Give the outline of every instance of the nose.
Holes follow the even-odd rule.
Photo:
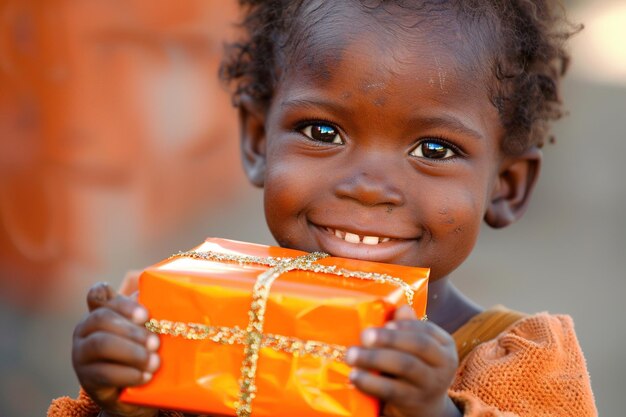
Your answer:
[[[344,177],[337,185],[335,189],[335,195],[340,198],[349,199],[353,200],[365,206],[391,205],[396,206],[400,206],[404,204],[404,196],[400,188],[394,185],[389,177],[383,173],[360,171],[359,173],[350,177]]]

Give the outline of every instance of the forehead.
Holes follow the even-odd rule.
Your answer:
[[[391,12],[382,19],[364,12],[358,7],[327,7],[326,11],[317,10],[320,16],[310,20],[307,30],[301,29],[307,36],[298,46],[276,88],[271,109],[289,110],[305,107],[317,112],[323,109],[321,115],[333,119],[365,121],[382,135],[396,133],[401,137],[415,125],[430,126],[446,119],[445,126],[479,137],[489,137],[494,147],[499,147],[503,129],[497,109],[491,102],[486,65],[481,65],[481,58],[464,37],[464,28],[452,20],[453,11],[446,11],[449,15],[447,22],[441,14],[441,20],[418,19],[414,16],[402,16],[396,19]]]
[[[365,0],[348,0],[340,2],[328,1],[308,2],[295,12],[296,17],[285,42],[285,48],[281,51],[283,55],[278,61],[284,63],[285,72],[280,75],[289,75],[290,70],[316,77],[323,81],[329,79],[337,64],[348,56],[353,60],[356,56],[350,56],[350,48],[358,44],[367,46],[367,56],[377,58],[382,65],[405,67],[413,60],[431,60],[434,66],[440,67],[443,60],[457,71],[470,74],[473,81],[485,85],[490,78],[489,68],[492,39],[488,34],[487,25],[478,18],[462,17],[460,9],[451,1],[442,1],[433,6],[428,1],[396,2],[377,1],[372,4]]]

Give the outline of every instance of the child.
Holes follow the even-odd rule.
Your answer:
[[[354,369],[350,379],[358,389],[381,400],[384,416],[591,416],[597,414],[585,364],[569,317],[540,314],[526,317],[510,312],[485,311],[454,288],[448,276],[467,258],[475,244],[482,219],[497,229],[511,224],[523,215],[538,176],[548,121],[560,117],[558,85],[568,59],[560,44],[569,34],[558,31],[563,22],[558,5],[543,0],[373,1],[243,1],[248,38],[235,46],[223,67],[223,77],[236,85],[235,102],[239,108],[244,166],[251,183],[264,189],[265,212],[270,231],[281,246],[308,251],[323,251],[336,256],[432,268],[427,323],[418,320],[403,308],[387,326],[363,332],[362,346],[350,348],[347,359]],[[159,367],[158,339],[142,328],[148,313],[131,298],[116,294],[103,283],[92,288],[87,297],[91,313],[75,329],[72,360],[83,390],[78,400],[58,399],[50,408],[49,415],[149,417],[180,414],[127,405],[117,401],[120,388],[145,383]]]

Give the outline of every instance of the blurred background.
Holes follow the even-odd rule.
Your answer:
[[[229,99],[216,77],[223,41],[229,34],[237,14],[234,1],[218,0],[0,0],[0,417],[43,416],[52,397],[76,394],[78,387],[70,362],[71,330],[86,311],[84,295],[88,287],[102,279],[118,286],[127,270],[142,268],[179,250],[188,249],[209,236],[274,244],[262,216],[261,192],[245,183],[239,161],[236,118]],[[571,0],[566,3],[571,20],[587,26],[571,43],[573,65],[563,90],[569,115],[555,127],[557,143],[546,148],[543,175],[528,213],[518,224],[498,232],[485,228],[473,257],[454,274],[456,284],[485,307],[500,303],[524,311],[564,312],[573,315],[588,364],[600,416],[623,416],[623,385],[626,363],[619,355],[625,351],[626,279],[626,139],[626,3],[622,0]]]

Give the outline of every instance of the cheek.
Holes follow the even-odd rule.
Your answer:
[[[268,160],[268,168],[266,175],[264,189],[264,201],[266,221],[273,236],[281,246],[287,246],[295,248],[299,246],[295,239],[299,235],[298,228],[306,224],[306,220],[302,214],[305,212],[314,189],[301,169],[297,169],[299,165],[293,160],[286,162],[278,160]]]
[[[463,189],[455,190],[447,189],[437,197],[430,198],[430,218],[427,223],[431,237],[431,243],[435,251],[434,256],[438,258],[442,265],[445,265],[445,271],[440,272],[447,274],[458,266],[468,257],[475,245],[479,234],[483,216],[483,199],[472,189]]]
[[[442,237],[450,235],[464,235],[467,233],[477,233],[482,221],[483,213],[482,200],[471,192],[467,191],[461,193],[457,193],[454,200],[446,199],[437,209],[437,216],[438,234]]]
[[[480,188],[471,186],[465,183],[457,183],[447,182],[429,190],[427,199],[422,200],[426,203],[422,206],[423,214],[427,217],[426,222],[434,238],[442,239],[449,235],[459,234],[479,228],[482,220],[484,208],[484,199]]]

